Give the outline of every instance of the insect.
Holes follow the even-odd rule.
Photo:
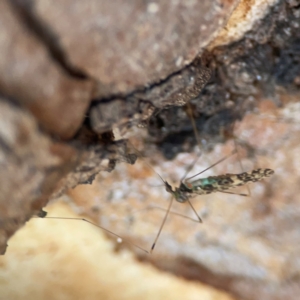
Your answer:
[[[272,169],[257,169],[250,172],[245,172],[238,174],[227,174],[215,176],[211,176],[204,178],[197,179],[193,181],[188,181],[197,176],[207,170],[205,170],[185,180],[181,180],[180,185],[173,190],[172,186],[166,181],[162,179],[164,183],[167,192],[171,194],[172,196],[169,206],[162,224],[157,236],[151,248],[151,253],[153,250],[162,228],[167,218],[169,212],[172,205],[173,199],[180,203],[188,202],[192,209],[196,215],[200,223],[203,222],[201,218],[197,213],[190,201],[190,198],[201,195],[207,195],[213,193],[219,192],[224,193],[231,193],[228,190],[251,183],[252,182],[256,182],[268,177],[269,177],[275,173]],[[249,196],[246,194],[238,194],[244,196]],[[221,161],[225,160],[227,158],[223,158]]]
[[[205,170],[184,180],[181,180],[179,186],[174,189],[172,187],[169,183],[162,178],[161,179],[164,183],[166,191],[172,195],[172,199],[169,206],[161,227],[163,227],[172,204],[173,199],[181,203],[188,203],[196,215],[199,222],[203,221],[196,211],[190,201],[191,198],[200,195],[206,195],[219,192],[220,193],[236,194],[231,192],[227,191],[238,187],[246,185],[252,182],[257,182],[265,178],[272,176],[275,172],[271,169],[268,168],[264,169],[255,169],[249,172],[244,172],[237,174],[228,173],[223,175],[211,176],[204,178],[196,179],[192,181],[190,180],[197,176],[228,158],[227,156]],[[195,123],[192,117],[191,119],[195,135],[199,146],[200,142]],[[150,252],[154,249],[157,240],[160,233],[160,230],[153,245]],[[250,189],[248,194],[237,194],[241,196],[250,196]],[[237,147],[237,141],[234,140],[235,147]],[[232,154],[237,153],[236,149]],[[174,214],[183,216],[177,213]],[[233,139],[234,135],[232,135]]]
[[[193,176],[186,179],[187,173],[183,178],[178,186],[173,189],[171,185],[159,175],[158,175],[163,183],[167,192],[172,196],[167,209],[165,209],[165,215],[162,222],[156,237],[150,249],[149,250],[127,240],[123,238],[118,234],[115,234],[114,232],[96,224],[86,219],[80,218],[71,218],[77,220],[79,219],[85,221],[102,229],[122,240],[129,243],[147,253],[151,253],[154,249],[161,232],[167,219],[169,213],[175,213],[171,211],[174,198],[177,202],[184,203],[188,203],[196,215],[198,223],[202,222],[202,218],[198,214],[196,210],[189,200],[192,198],[199,195],[206,195],[219,192],[220,193],[224,193],[235,194],[228,191],[240,186],[246,185],[252,182],[256,182],[271,176],[275,172],[270,169],[256,169],[250,172],[244,172],[236,174],[231,173],[215,176],[211,176],[199,179],[190,180],[217,165],[229,157],[236,153],[236,150],[210,166],[201,172]],[[113,191],[114,194],[119,188],[116,187]],[[237,194],[243,196],[249,196],[245,194]],[[195,165],[196,161],[190,165]],[[114,210],[112,210],[112,215],[114,214]],[[63,217],[60,219],[68,219]]]
[[[206,195],[219,192],[222,193],[231,193],[227,190],[230,190],[240,186],[246,185],[252,182],[256,182],[271,176],[275,172],[270,169],[257,169],[250,172],[245,172],[238,174],[227,174],[215,176],[211,176],[193,180],[192,179],[224,161],[228,158],[236,153],[236,149],[228,155],[218,161],[199,173],[185,179],[191,167],[189,168],[177,187],[173,189],[169,182],[165,180],[157,173],[164,186],[166,191],[172,196],[167,209],[165,209],[165,215],[155,239],[149,251],[148,250],[123,238],[119,235],[99,225],[84,218],[47,217],[47,218],[58,219],[63,219],[82,220],[102,229],[112,235],[118,238],[118,240],[126,242],[138,248],[147,254],[152,253],[169,214],[168,213],[181,215],[171,211],[174,198],[178,203],[185,203],[187,202],[194,212],[197,218],[196,220],[200,223],[202,222],[202,218],[198,214],[191,202],[190,199],[196,196],[202,195]],[[42,212],[39,217],[46,217],[46,213]],[[246,194],[237,194],[243,196],[249,196]],[[194,162],[199,158],[198,156]]]
[[[191,196],[195,195],[204,195],[213,193],[218,192],[223,192],[233,188],[247,184],[251,182],[256,182],[268,177],[274,174],[274,171],[270,169],[257,169],[250,172],[246,172],[238,174],[228,174],[216,176],[212,176],[205,178],[198,179],[191,182],[185,181],[186,182],[181,182],[179,187],[176,187],[174,191],[169,183],[165,180],[166,190],[171,193],[176,200],[181,203],[188,201]]]
[[[160,233],[167,218],[168,213],[169,213],[174,199],[178,202],[183,203],[188,202],[195,213],[200,223],[202,222],[202,218],[198,215],[190,201],[190,198],[200,195],[205,195],[218,192],[230,193],[227,191],[236,187],[245,185],[252,182],[257,182],[274,174],[274,171],[270,169],[257,169],[250,172],[245,172],[238,174],[227,174],[198,179],[191,182],[185,181],[180,183],[180,185],[173,190],[172,186],[166,181],[164,181],[166,191],[172,195],[172,198],[157,237],[151,247],[151,250],[149,251],[135,244],[130,242],[134,246],[147,253],[151,253],[154,249]],[[89,223],[115,236],[123,241],[122,237],[115,233],[84,218],[71,218],[47,216],[47,212],[41,211],[38,216],[40,218],[63,219],[81,220]],[[249,196],[246,194],[237,194],[243,196]]]

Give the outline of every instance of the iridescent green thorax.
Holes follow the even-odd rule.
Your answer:
[[[236,187],[245,185],[251,182],[256,182],[261,180],[274,174],[274,171],[270,169],[257,169],[250,172],[245,172],[238,174],[228,174],[216,176],[212,176],[205,178],[198,179],[191,182],[186,181],[181,183],[179,187],[175,188],[175,191],[169,188],[167,191],[171,192],[175,198],[179,202],[186,202],[191,196],[195,195],[203,195],[212,193],[225,191]]]

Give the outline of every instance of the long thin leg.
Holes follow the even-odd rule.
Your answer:
[[[158,206],[150,205],[148,207],[138,210],[134,211],[133,214],[138,213],[145,210],[151,210],[155,209],[160,210],[165,212],[168,210],[166,209]],[[194,222],[199,223],[199,219],[194,219],[190,217],[179,213],[171,210],[170,209],[169,214],[170,214],[184,218]]]
[[[188,109],[187,110],[188,117],[190,118],[192,125],[194,133],[195,138],[196,138],[199,149],[201,151],[200,147],[201,143],[200,139],[196,125],[196,123],[192,113],[192,110],[190,102],[186,102],[188,103],[186,105]]]
[[[193,206],[189,199],[187,201],[194,212],[198,219],[201,224],[203,222],[201,218],[198,214],[194,207]]]
[[[235,193],[227,191],[224,191],[218,190],[218,192],[223,193],[235,195],[247,197],[251,197],[250,196],[249,194],[241,193]]]
[[[236,153],[236,149],[234,150],[228,155],[219,160],[207,168],[196,174],[186,179],[186,181],[191,179],[197,176],[198,176],[203,173],[210,169],[216,165],[222,162],[227,159],[231,156],[235,154]]]
[[[200,151],[200,153],[192,163],[187,169],[184,175],[180,180],[180,182],[182,182],[190,172],[196,164],[200,157],[201,157],[202,153]]]
[[[239,153],[237,149],[237,144],[235,136],[234,137],[234,143],[237,155],[237,156],[241,170],[243,171],[241,172],[245,172],[244,168],[243,167]],[[251,196],[251,191],[248,185],[246,187],[248,191],[248,195]],[[233,125],[233,131],[234,129],[235,125],[234,127]]]
[[[195,120],[192,115],[192,109],[190,103],[191,102],[187,102],[186,107],[187,105],[187,114],[192,124],[193,129],[195,138],[196,138],[197,143],[200,151],[198,155],[191,165],[189,166],[184,175],[181,179],[180,182],[182,182],[193,168],[194,167],[201,156],[202,154],[201,148],[200,147],[201,143],[197,129],[196,125]]]
[[[200,147],[201,142],[199,136],[196,125],[195,121],[192,115],[190,103],[188,101],[187,106],[188,108],[187,113],[191,121],[194,133],[194,135],[197,141],[200,152],[200,153],[198,156],[189,167],[185,173],[181,180],[181,182],[185,179],[188,174],[193,168],[196,163],[202,154]],[[209,167],[194,175],[186,179],[187,180],[189,180],[201,174],[218,164],[225,160],[234,154],[237,153],[237,149],[236,149],[231,152],[231,153],[220,160],[213,164]]]
[[[158,239],[160,235],[166,221],[172,205],[173,203],[173,199],[174,199],[172,195],[172,197],[167,210],[162,223],[160,227],[156,237],[152,245],[150,252],[150,254],[152,253],[156,245]]]
[[[166,182],[161,176],[159,173],[157,173],[155,169],[148,163],[146,162],[148,161],[143,160],[146,165],[160,178],[163,183],[163,186],[165,186]],[[129,142],[131,146],[134,150],[135,151],[137,152],[140,157],[143,157],[140,151],[137,149],[128,141],[128,144]]]
[[[124,242],[133,246],[148,254],[151,252],[123,238],[117,234],[105,228],[90,221],[84,218],[68,217],[54,217],[48,216],[50,217],[32,217],[35,218],[54,219],[63,220],[80,220],[88,223],[103,230],[104,231],[122,240],[122,242]]]

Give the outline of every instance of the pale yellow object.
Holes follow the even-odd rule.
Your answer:
[[[211,50],[215,47],[220,46],[231,43],[238,40],[242,38],[247,31],[251,30],[254,24],[265,17],[269,12],[272,6],[274,6],[279,0],[241,0],[237,6],[230,17],[225,27],[221,29],[216,37],[210,44],[207,48]]]
[[[113,251],[114,247],[113,243],[106,238],[101,231],[84,222],[76,221],[65,221],[37,219],[33,219],[23,228],[17,232],[9,242],[9,246],[5,255],[0,258],[0,291],[1,299],[32,299],[36,300],[43,299],[108,299],[173,299],[229,300],[233,298],[210,287],[194,282],[189,282],[167,273],[159,271],[150,265],[137,262],[129,251],[122,250],[120,254]],[[51,209],[47,209],[52,215],[76,217],[64,203],[56,203]]]

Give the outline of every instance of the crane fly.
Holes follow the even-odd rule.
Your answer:
[[[214,193],[222,193],[233,194],[243,196],[249,196],[249,194],[238,194],[231,192],[231,190],[241,186],[247,186],[250,182],[254,183],[260,181],[273,175],[274,171],[268,168],[262,168],[254,169],[251,171],[234,174],[230,173],[196,179],[193,179],[196,177],[220,163],[224,161],[229,157],[238,152],[235,150],[228,155],[219,160],[218,161],[202,171],[188,178],[186,178],[188,174],[196,163],[200,156],[188,167],[188,170],[180,181],[179,185],[173,188],[170,183],[162,178],[158,173],[153,171],[158,175],[164,186],[166,191],[170,194],[171,198],[167,209],[162,209],[166,211],[166,212],[157,234],[150,250],[148,250],[130,241],[123,238],[119,235],[103,227],[84,218],[47,217],[45,213],[41,213],[40,217],[57,219],[82,220],[91,224],[99,228],[116,237],[120,241],[130,244],[148,254],[152,253],[156,245],[169,214],[174,214],[181,215],[170,211],[174,200],[180,203],[188,203],[195,215],[198,223],[202,223],[202,219],[193,206],[190,199],[201,195],[206,195]],[[191,118],[194,133],[199,146],[200,141],[194,120]]]

